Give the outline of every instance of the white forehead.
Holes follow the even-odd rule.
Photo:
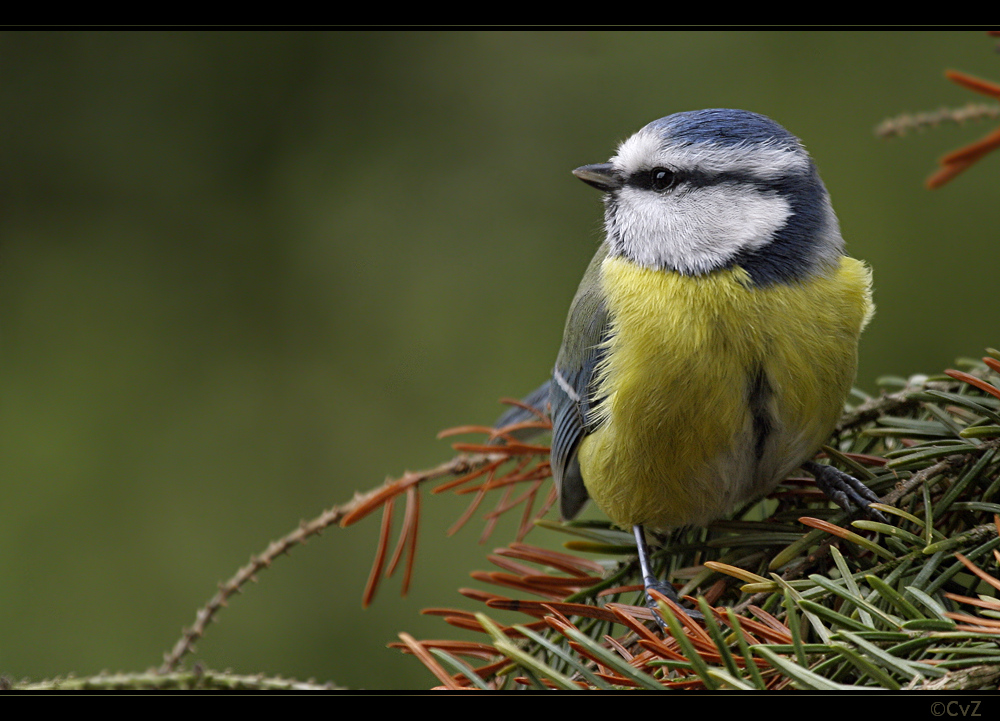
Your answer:
[[[808,156],[800,146],[788,147],[787,141],[759,142],[731,144],[713,143],[709,141],[673,143],[655,128],[647,127],[640,130],[619,145],[616,155],[611,158],[611,163],[620,173],[627,176],[639,170],[663,166],[672,169],[696,169],[709,173],[739,172],[750,174],[763,180],[774,179],[791,174],[806,172],[810,164]]]

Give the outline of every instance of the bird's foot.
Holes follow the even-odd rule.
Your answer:
[[[685,613],[691,618],[697,620],[704,620],[704,616],[700,611],[685,607],[682,602],[672,584],[658,580],[654,577],[648,577],[644,578],[646,606],[653,611],[654,619],[662,632],[667,633],[669,628],[659,613],[659,604],[655,597],[650,594],[650,590],[654,590],[673,601]]]
[[[696,610],[684,608],[676,591],[670,583],[661,581],[654,575],[650,552],[645,537],[645,532],[642,525],[634,525],[633,529],[645,590],[646,605],[653,611],[653,616],[663,633],[668,633],[668,627],[659,613],[658,603],[649,591],[653,590],[663,595],[682,608],[685,613],[692,618],[699,620],[704,620],[703,614]]]
[[[887,518],[877,510],[870,507],[871,503],[879,502],[879,497],[860,481],[852,476],[832,466],[809,461],[802,464],[803,468],[814,476],[818,487],[823,491],[825,495],[846,511],[850,512],[859,509],[874,520],[885,523],[889,522]]]

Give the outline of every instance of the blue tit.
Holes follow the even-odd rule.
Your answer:
[[[835,428],[856,373],[858,338],[873,313],[870,269],[847,255],[828,193],[811,158],[796,137],[767,117],[743,110],[711,109],[679,113],[651,122],[622,143],[608,162],[579,167],[572,173],[604,194],[604,239],[586,271],[571,306],[551,379],[524,400],[528,405],[550,409],[553,430],[550,461],[564,519],[574,518],[590,498],[619,526],[634,530],[647,591],[652,586],[676,599],[674,588],[653,577],[643,528],[663,530],[708,523],[765,494],[799,466],[814,475],[819,486],[842,507],[866,507],[878,497],[852,476],[810,460]],[[498,427],[521,419],[524,410],[512,409],[497,422]]]

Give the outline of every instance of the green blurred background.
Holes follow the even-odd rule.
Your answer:
[[[982,100],[943,79],[947,67],[999,80],[1000,58],[984,32],[4,32],[0,36],[0,616],[5,618],[0,671],[16,679],[153,667],[223,578],[297,523],[409,469],[427,468],[453,455],[435,433],[446,426],[492,421],[500,396],[524,394],[545,378],[558,345],[568,302],[600,236],[600,196],[569,175],[572,167],[608,158],[618,142],[649,121],[679,110],[736,106],[770,115],[803,139],[822,170],[852,254],[872,263],[878,312],[863,341],[858,386],[873,391],[878,375],[937,371],[1000,341],[995,208],[1000,156],[990,157],[942,190],[928,193],[921,185],[941,154],[984,135],[992,126],[947,127],[901,139],[876,140],[872,128],[886,116]],[[333,529],[275,565],[223,612],[199,645],[199,659],[211,668],[329,680],[356,688],[422,688],[435,682],[417,661],[385,647],[402,630],[421,638],[472,638],[418,612],[426,606],[476,607],[456,594],[491,549],[512,539],[508,522],[486,546],[478,546],[479,520],[451,539],[443,533],[465,506],[465,499],[425,496],[416,578],[408,599],[392,579],[367,612],[359,607],[379,525],[376,517],[348,530]],[[538,531],[528,539],[545,545],[559,541]]]

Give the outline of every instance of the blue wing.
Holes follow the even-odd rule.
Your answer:
[[[562,344],[551,378],[522,400],[524,404],[544,411],[549,405],[553,429],[550,459],[553,477],[560,496],[560,510],[563,518],[570,519],[576,516],[589,498],[577,460],[577,453],[581,440],[597,428],[593,412],[601,400],[595,385],[596,370],[602,358],[609,331],[608,315],[600,285],[600,265],[607,255],[607,248],[603,243],[587,270],[571,305]],[[532,419],[533,414],[524,408],[513,407],[502,415],[495,424],[496,428]]]
[[[562,346],[553,373],[550,390],[553,436],[550,460],[554,479],[559,490],[561,515],[567,519],[575,517],[589,498],[580,470],[577,455],[580,442],[598,427],[593,410],[602,402],[595,381],[596,371],[604,355],[606,342],[609,332],[608,314],[600,290],[599,269],[605,253],[599,253],[586,274],[570,309]]]
[[[609,320],[600,280],[601,265],[607,254],[607,246],[603,243],[587,269],[571,305],[564,332],[563,341],[553,372],[550,388],[553,435],[550,460],[554,480],[559,491],[561,516],[567,520],[575,517],[589,498],[580,470],[577,454],[581,441],[597,427],[594,411],[601,401],[595,381],[596,371],[603,357],[609,332]]]

